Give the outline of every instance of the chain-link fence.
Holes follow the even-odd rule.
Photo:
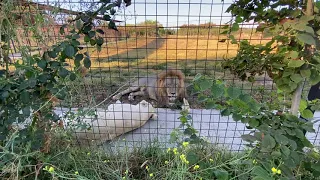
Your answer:
[[[197,96],[192,93],[192,81],[198,73],[232,84],[251,94],[255,99],[261,102],[271,102],[275,100],[275,86],[267,75],[259,76],[254,83],[238,80],[230,72],[223,69],[221,62],[236,55],[238,46],[226,39],[226,34],[221,34],[225,25],[233,18],[225,11],[232,1],[192,0],[164,0],[160,1],[152,0],[147,1],[135,0],[127,7],[121,7],[114,18],[118,31],[108,29],[108,23],[100,19],[96,19],[96,28],[103,29],[104,43],[100,52],[96,49],[93,42],[86,42],[85,37],[81,37],[81,45],[90,55],[92,61],[89,71],[79,83],[70,84],[72,92],[60,105],[56,112],[60,113],[68,107],[95,107],[102,117],[106,117],[108,104],[116,102],[112,98],[115,94],[122,91],[131,86],[133,81],[148,77],[152,79],[153,75],[172,69],[181,71],[185,77],[187,95],[194,127],[199,131],[200,135],[205,137],[213,143],[227,146],[236,151],[243,149],[243,143],[240,136],[247,130],[245,124],[233,121],[231,117],[223,117],[218,110],[208,110],[198,101]],[[34,21],[43,23],[38,28],[37,34],[27,28],[22,28],[19,34],[20,46],[29,45],[29,53],[40,53],[39,48],[45,48],[64,38],[59,32],[63,23],[75,17],[77,12],[95,8],[94,0],[38,0],[36,5],[29,4],[20,8],[21,14],[27,16],[35,10],[42,11],[45,16],[33,17]],[[156,108],[157,120],[147,120],[143,126],[115,138],[126,141],[120,141],[127,145],[140,146],[144,143],[156,141],[164,143],[164,147],[169,146],[170,134],[172,130],[180,125],[180,110],[169,108]],[[261,34],[255,32],[256,24],[241,24],[240,30],[235,35],[236,40],[246,39],[252,44],[265,44],[269,39],[263,39]],[[133,104],[139,103],[143,98],[138,96],[128,100],[129,92],[120,98],[121,102]],[[20,56],[19,52],[13,47],[10,59],[14,60]],[[311,135],[307,137],[314,143],[319,145],[319,136]],[[130,113],[130,109],[123,109],[122,114]],[[316,135],[320,126],[316,125]],[[320,117],[317,112],[314,117]],[[29,24],[22,19],[22,23]],[[14,47],[19,45],[13,42]],[[117,143],[119,146],[119,141],[110,144]]]

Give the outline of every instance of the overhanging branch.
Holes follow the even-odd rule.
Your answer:
[[[19,5],[28,6],[32,6],[40,10],[53,11],[58,11],[67,14],[74,15],[76,16],[81,14],[82,12],[70,10],[62,8],[55,6],[42,4],[34,2],[32,2],[25,0],[20,0],[20,3],[19,1],[17,2]],[[100,16],[96,16],[95,19],[104,20],[105,22],[105,19],[104,18]],[[115,20],[111,20],[114,22],[122,22],[124,21]]]

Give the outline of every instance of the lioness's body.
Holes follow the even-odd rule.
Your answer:
[[[146,77],[140,78],[135,82],[127,89],[117,94],[113,97],[114,100],[118,100],[124,95],[130,93],[128,97],[129,100],[134,100],[134,96],[144,96],[156,101],[159,106],[168,106],[173,104],[176,99],[182,101],[186,97],[184,80],[184,76],[182,72],[178,70],[169,69],[163,71],[159,74]]]

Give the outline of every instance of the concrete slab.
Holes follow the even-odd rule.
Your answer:
[[[233,121],[232,117],[223,117],[218,110],[191,109],[190,114],[193,118],[194,127],[199,131],[200,135],[207,138],[211,142],[224,147],[230,150],[235,151],[243,150],[245,142],[242,141],[241,136],[242,134],[250,132],[250,130],[246,129],[245,124]],[[142,127],[127,133],[115,139],[111,142],[107,142],[103,145],[107,148],[120,147],[128,146],[126,147],[139,147],[152,142],[156,141],[163,144],[163,148],[171,147],[173,145],[169,143],[170,134],[174,128],[177,128],[180,124],[180,110],[161,109],[157,109],[158,113],[158,120],[150,120]],[[320,146],[320,137],[319,133],[320,127],[320,122],[314,124],[315,133],[308,133],[307,137],[311,142],[317,146]],[[69,109],[64,108],[56,108],[55,112],[60,115]],[[320,112],[315,112],[315,119],[320,119]],[[105,110],[100,108],[96,111],[103,111]]]

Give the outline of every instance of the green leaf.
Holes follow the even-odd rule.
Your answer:
[[[261,146],[262,148],[271,149],[275,147],[276,143],[273,137],[268,134],[266,135],[265,135],[261,143]]]
[[[313,118],[314,115],[313,115],[312,111],[308,110],[310,109],[306,109],[301,112],[301,116],[304,118],[309,119]]]
[[[90,45],[94,46],[96,44],[96,40],[92,39],[90,41]]]
[[[247,103],[251,102],[252,98],[250,95],[246,94],[241,94],[239,97],[239,99],[246,103]]]
[[[241,90],[237,88],[233,87],[229,87],[227,90],[227,93],[229,97],[233,99],[237,99],[240,95],[241,94]]]
[[[110,15],[104,15],[103,18],[104,20],[108,21],[112,20],[111,19]]]
[[[243,134],[245,135],[241,135],[241,138],[245,141],[253,143],[254,141],[258,140],[256,137],[248,134]]]
[[[84,34],[85,33],[88,33],[92,28],[92,26],[90,25],[86,25],[83,29]]]
[[[48,54],[50,58],[56,58],[57,57],[57,53],[54,51],[49,51]]]
[[[308,106],[308,102],[306,100],[302,99],[300,102],[299,109],[299,111],[301,111],[305,110]]]
[[[220,85],[214,83],[211,87],[211,94],[215,99],[220,98],[222,97],[224,92],[224,88]]]
[[[96,40],[96,44],[99,46],[103,45],[104,41],[104,40],[102,37],[98,37]]]
[[[284,145],[288,144],[289,140],[287,137],[281,134],[277,134],[275,137],[275,139],[279,144]]]
[[[281,157],[281,152],[277,151],[273,151],[271,154],[271,156],[275,157],[273,158],[277,158]]]
[[[110,21],[108,25],[108,28],[111,29],[117,30],[115,23],[112,21]]]
[[[28,91],[24,90],[23,90],[20,95],[20,99],[23,103],[27,103],[26,104],[30,102],[30,96]]]
[[[217,179],[218,180],[228,180],[229,179],[228,175],[229,176],[228,172],[224,170],[218,170],[220,169],[214,171],[215,176]]]
[[[198,81],[202,76],[199,72],[194,78],[193,81]]]
[[[314,37],[308,34],[304,33],[301,33],[296,36],[298,40],[302,42],[303,43],[311,45],[315,45],[316,47],[316,43]]]
[[[304,63],[305,65],[305,61],[301,60],[290,60],[288,64],[288,67],[294,68],[301,67]]]
[[[27,107],[22,108],[23,115],[26,117],[30,116],[31,110],[30,112],[30,107],[29,106]]]
[[[221,113],[222,116],[229,116],[231,114],[231,110],[230,112],[229,108],[225,108],[227,109],[222,110]]]
[[[297,59],[299,56],[299,52],[295,51],[290,51],[288,57],[290,57],[292,59]]]
[[[87,56],[84,60],[84,65],[88,70],[91,66],[91,61]]]
[[[295,29],[303,32],[309,33],[313,35],[314,35],[314,31],[312,27],[305,25],[307,24],[302,23],[298,23],[292,27]]]
[[[94,31],[89,31],[88,36],[91,38],[95,36],[96,34],[96,32]]]
[[[76,27],[79,31],[82,27],[81,24],[82,26],[81,20],[76,20]]]
[[[202,91],[204,91],[210,88],[211,87],[213,82],[207,79],[204,79],[199,82],[199,86]]]
[[[87,35],[85,35],[84,38],[84,42],[88,42],[92,39]]]
[[[77,78],[76,77],[75,73],[71,73],[69,78],[70,78],[71,81],[73,81]]]
[[[77,61],[81,61],[83,58],[84,57],[83,54],[77,54],[75,57],[76,62]]]
[[[300,129],[296,129],[294,130],[296,134],[296,138],[297,137],[300,139],[304,139],[305,137],[305,136],[301,130]]]
[[[296,150],[297,148],[297,143],[294,141],[290,139],[289,140],[289,148],[292,150]]]
[[[313,85],[318,84],[316,83],[320,82],[320,73],[316,70],[315,69],[311,69],[310,84]]]
[[[239,29],[239,24],[237,23],[233,23],[232,28],[231,26],[231,31],[238,31]]]
[[[98,32],[100,34],[104,34],[104,31],[101,29],[97,29],[96,32]]]
[[[64,53],[70,58],[72,58],[75,54],[75,50],[73,46],[69,45],[65,47],[67,48],[64,49]]]
[[[237,113],[233,113],[232,118],[234,121],[238,121],[242,119],[242,115]]]
[[[45,69],[47,65],[47,62],[43,59],[41,59],[41,60],[37,62],[37,64],[41,69]]]
[[[301,82],[303,79],[303,77],[299,74],[292,74],[290,77],[291,80],[297,83]]]
[[[309,78],[311,76],[311,72],[310,69],[304,69],[306,70],[301,70],[300,72],[301,76],[305,78]]]
[[[194,164],[198,162],[199,161],[199,157],[198,159],[197,153],[196,155],[195,153],[191,151],[192,152],[188,152],[186,155],[186,159],[191,163],[189,164]]]
[[[280,149],[284,156],[285,155],[287,158],[290,154],[290,149],[286,146],[282,145],[281,144]]]
[[[208,101],[206,105],[206,108],[210,109],[214,109],[216,107],[216,103],[213,101]]]
[[[65,34],[64,28],[66,27],[66,24],[65,24],[61,26],[59,32],[61,35]]]
[[[64,68],[60,68],[59,71],[59,76],[63,78],[65,78],[69,73],[69,71],[68,70]]]
[[[251,173],[254,175],[255,175],[264,179],[265,180],[269,180],[271,178],[270,175],[266,170],[259,166],[255,166],[252,171]]]
[[[259,122],[258,120],[254,119],[250,119],[249,122],[249,126],[254,128],[258,127],[260,123]]]

